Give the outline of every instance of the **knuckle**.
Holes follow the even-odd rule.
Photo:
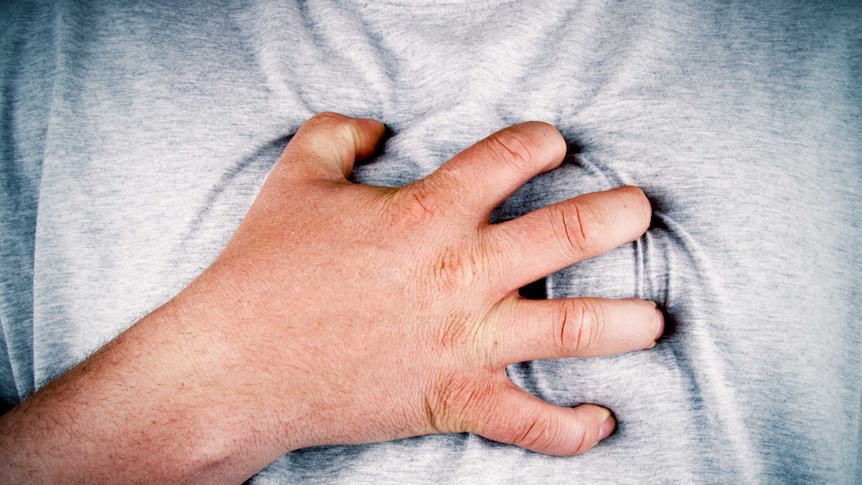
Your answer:
[[[588,299],[582,300],[572,300],[561,305],[554,336],[554,341],[560,355],[566,356],[581,353],[595,347],[602,338],[605,327],[605,318],[602,306]]]
[[[488,140],[495,148],[493,152],[498,160],[521,174],[531,174],[535,171],[533,154],[536,150],[535,142],[524,134],[518,134],[505,130],[489,136]]]
[[[419,228],[430,224],[444,216],[449,203],[442,191],[432,179],[426,178],[415,182],[394,192],[396,204],[392,213],[409,226]]]
[[[579,203],[571,205],[567,208],[561,206],[549,211],[550,222],[553,229],[553,233],[560,246],[563,253],[569,255],[573,258],[579,258],[592,252],[598,241],[596,241],[604,225],[604,221],[599,211],[588,205]]]
[[[324,139],[331,138],[331,136],[327,136],[328,130],[334,130],[343,129],[350,125],[348,117],[332,112],[321,112],[315,114],[309,119],[305,123],[300,129],[302,131],[311,131],[318,138]],[[306,126],[306,130],[301,129]]]
[[[408,214],[412,220],[426,222],[435,218],[438,211],[438,204],[433,192],[425,191],[410,191],[410,202],[408,210]]]
[[[540,414],[533,417],[520,428],[512,441],[514,445],[531,450],[548,448],[553,443],[558,441],[558,426],[554,425],[552,417],[545,414]]]
[[[343,158],[351,158],[361,140],[359,133],[349,117],[332,112],[322,112],[314,115],[302,126],[294,139],[304,147],[306,154],[312,154]]]
[[[473,251],[447,245],[438,255],[433,266],[433,279],[436,287],[443,292],[448,293],[473,286],[480,279],[481,267],[480,256]]]

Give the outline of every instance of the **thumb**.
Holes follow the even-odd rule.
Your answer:
[[[475,432],[489,439],[500,442],[510,444],[536,452],[550,455],[567,456],[584,453],[611,434],[615,427],[615,421],[609,410],[598,406],[586,404],[571,408],[556,406],[531,395],[510,382],[501,389],[496,401],[497,405],[491,415],[483,417],[479,423]]]
[[[370,119],[354,118],[334,113],[318,113],[302,125],[285,149],[279,162],[279,168],[304,178],[325,179],[339,181],[345,179],[353,169],[354,162],[373,155],[385,132],[385,126],[378,121]]]

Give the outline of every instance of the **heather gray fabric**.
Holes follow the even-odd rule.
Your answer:
[[[20,401],[176,293],[215,258],[243,216],[289,136],[316,111],[331,110],[383,120],[394,132],[381,158],[355,171],[357,181],[396,186],[428,174],[449,157],[498,128],[532,118],[556,124],[572,144],[564,167],[533,180],[495,214],[502,220],[577,194],[624,184],[641,185],[657,208],[653,226],[640,241],[554,275],[546,281],[548,296],[636,296],[662,302],[674,322],[674,332],[653,350],[602,359],[531,362],[509,369],[515,382],[548,401],[564,405],[593,401],[613,408],[620,423],[617,433],[585,456],[564,459],[538,455],[468,435],[434,436],[366,446],[307,449],[283,457],[258,476],[254,483],[717,483],[862,483],[860,420],[862,409],[862,215],[862,5],[858,2],[620,2],[396,1],[371,4],[349,0],[300,3],[136,2],[3,3],[0,7],[0,158],[0,393],[8,405]]]

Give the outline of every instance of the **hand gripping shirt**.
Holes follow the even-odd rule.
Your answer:
[[[526,362],[507,369],[515,383],[554,404],[598,403],[613,410],[619,423],[616,433],[584,456],[548,457],[467,434],[421,437],[371,445],[306,448],[284,456],[252,479],[251,483],[861,483],[860,420],[862,409],[862,86],[862,4],[857,2],[681,1],[610,2],[590,1],[320,1],[299,2],[3,2],[0,9],[0,396],[7,407],[18,403],[175,294],[214,260],[236,228],[290,136],[315,112],[332,111],[382,120],[393,132],[381,156],[353,172],[357,182],[397,187],[427,175],[454,154],[494,131],[525,120],[543,120],[558,126],[570,145],[563,167],[533,179],[494,213],[502,221],[582,193],[628,184],[642,186],[656,209],[650,230],[637,241],[548,277],[541,291],[551,298],[583,296],[636,297],[657,301],[666,309],[672,329],[655,349],[610,357]]]

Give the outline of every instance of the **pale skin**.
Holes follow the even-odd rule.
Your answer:
[[[566,152],[565,140],[552,126],[534,121],[505,129],[465,150],[428,177],[399,189],[355,185],[345,180],[356,160],[372,156],[385,131],[380,122],[322,113],[309,120],[292,139],[236,233],[215,262],[180,294],[132,326],[114,341],[0,419],[0,483],[240,482],[286,452],[314,445],[370,443],[426,434],[468,432],[545,454],[572,455],[585,452],[613,431],[615,421],[609,410],[587,403],[571,409],[547,404],[515,386],[505,374],[505,366],[526,360],[607,355],[651,348],[663,331],[663,319],[653,303],[635,299],[611,300],[588,298],[537,301],[520,298],[518,288],[560,269],[638,238],[649,226],[651,208],[641,190],[630,186],[574,198],[501,224],[489,224],[491,211],[531,177],[560,165]]]

